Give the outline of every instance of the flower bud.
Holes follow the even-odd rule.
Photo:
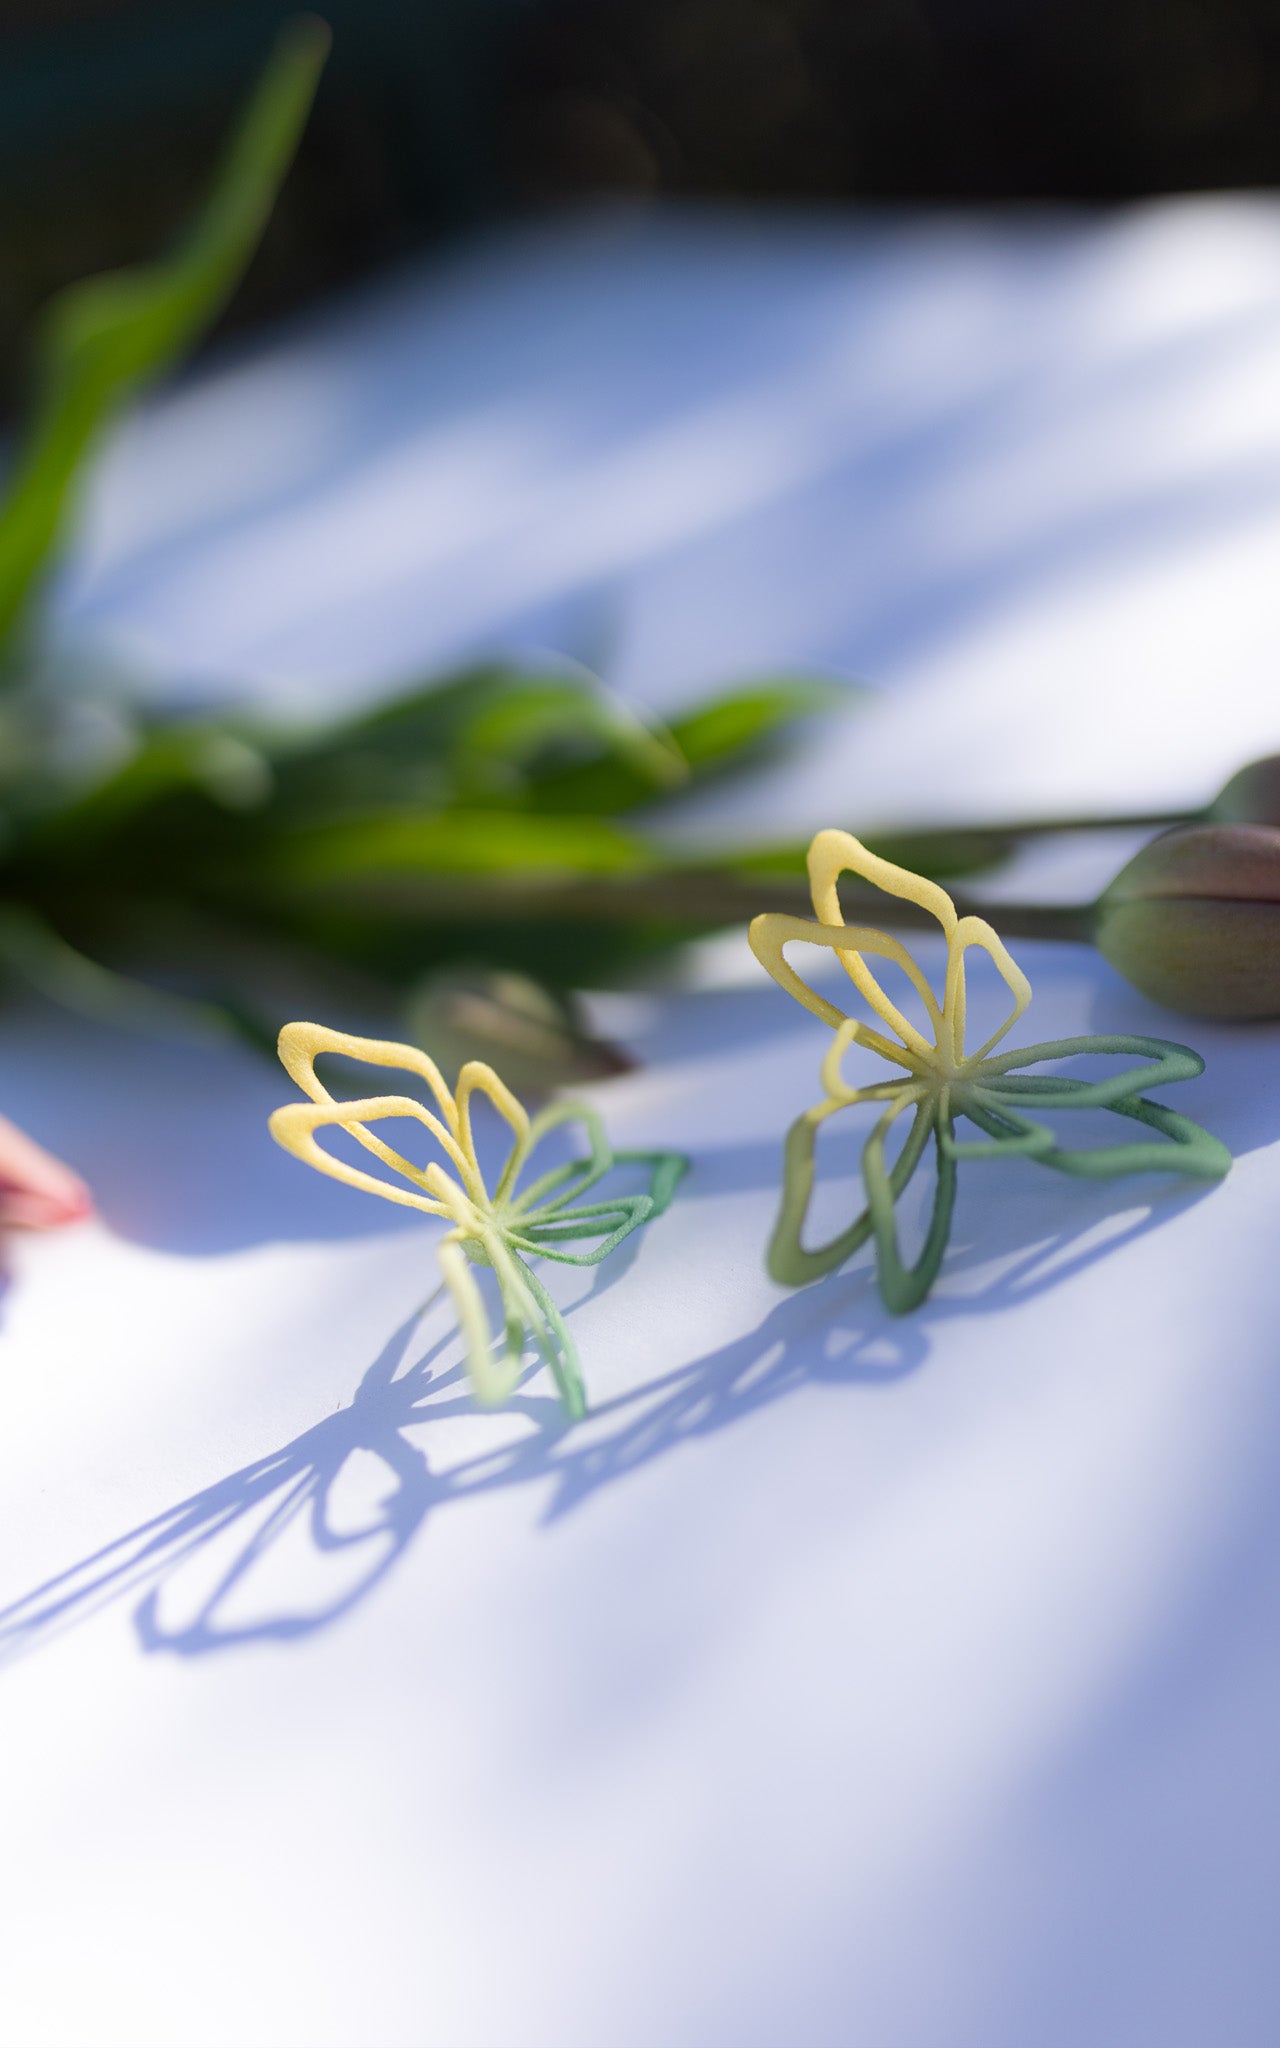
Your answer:
[[[1153,839],[1120,873],[1096,905],[1095,942],[1102,953],[1129,982],[1154,1001],[1183,1013],[1225,1020],[1246,1021],[1280,1017],[1280,829],[1254,824],[1210,824],[1174,828]]]
[[[1272,755],[1246,765],[1230,778],[1209,806],[1205,817],[1219,823],[1266,825],[1280,827],[1280,755]]]
[[[591,1037],[574,999],[551,991],[517,972],[461,967],[437,972],[416,985],[407,1006],[407,1018],[414,1040],[426,1048],[452,1083],[464,1062],[475,1057],[500,1065],[503,1076],[519,1094],[543,1095],[562,1085],[603,1079],[629,1070],[635,1062],[620,1049]]]

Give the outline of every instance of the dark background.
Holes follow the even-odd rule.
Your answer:
[[[319,104],[265,246],[231,319],[251,323],[439,240],[505,215],[607,195],[703,197],[768,202],[1102,202],[1157,193],[1280,184],[1280,0],[331,0],[336,45]],[[62,281],[157,250],[190,207],[231,113],[290,6],[258,0],[0,0],[0,407],[11,409],[21,390],[24,336],[35,308]]]

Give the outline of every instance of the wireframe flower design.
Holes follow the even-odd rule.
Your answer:
[[[1194,1122],[1148,1099],[1139,1091],[1201,1074],[1205,1062],[1192,1050],[1162,1039],[1126,1035],[1078,1037],[994,1052],[1032,1000],[1030,985],[990,924],[974,915],[959,917],[945,889],[871,853],[851,834],[830,828],[815,835],[807,858],[816,922],[775,912],[758,916],[749,927],[750,946],[775,980],[836,1033],[820,1069],[825,1098],[795,1121],[787,1136],[782,1201],[767,1257],[771,1277],[785,1285],[803,1285],[837,1268],[874,1234],[879,1288],[887,1309],[902,1313],[920,1304],[935,1280],[948,1243],[955,1197],[957,1161],[1021,1155],[1068,1174],[1099,1178],[1170,1168],[1204,1179],[1222,1178],[1232,1162],[1226,1147]],[[837,1110],[864,1103],[883,1106],[861,1153],[866,1206],[846,1231],[812,1251],[801,1242],[812,1193],[817,1130]],[[838,878],[847,871],[935,916],[948,944],[942,1002],[901,941],[875,929],[844,924]],[[975,946],[987,952],[1014,1000],[1008,1018],[974,1053],[965,1052],[966,954]],[[805,983],[785,958],[785,947],[796,940],[832,949],[884,1031],[840,1009]],[[1100,1147],[1066,1148],[1030,1111],[1106,1109],[1162,1135]],[[923,1157],[931,1136],[936,1149],[936,1192],[922,1250],[913,1266],[902,1264],[894,1208]],[[1083,1054],[1135,1056],[1145,1063],[1097,1082],[1018,1071]],[[923,1006],[931,1038],[902,1015],[867,963],[866,955],[888,960],[903,971]],[[841,1073],[845,1054],[855,1043],[874,1051],[902,1072],[878,1085],[851,1087]],[[886,1157],[892,1127],[910,1110],[913,1118],[894,1164]],[[988,1135],[983,1139],[957,1140],[956,1118],[963,1117]]]
[[[574,1420],[586,1413],[586,1397],[578,1355],[561,1312],[527,1261],[533,1256],[582,1267],[597,1265],[635,1229],[665,1211],[689,1161],[674,1151],[612,1151],[598,1113],[591,1106],[564,1100],[532,1118],[491,1067],[475,1059],[464,1064],[453,1092],[428,1054],[413,1046],[352,1036],[311,1022],[285,1025],[278,1042],[281,1062],[309,1099],[274,1111],[268,1126],[282,1148],[332,1178],[453,1223],[437,1247],[438,1263],[462,1329],[472,1390],[483,1405],[496,1407],[508,1397],[519,1377],[527,1341],[532,1340],[550,1365],[565,1411]],[[315,1060],[324,1052],[415,1074],[428,1085],[436,1110],[407,1094],[336,1100],[315,1074]],[[514,1133],[512,1149],[491,1193],[478,1162],[470,1110],[475,1094],[483,1094]],[[369,1122],[411,1118],[426,1128],[447,1160],[416,1167],[368,1128]],[[522,1187],[521,1178],[541,1140],[555,1128],[579,1121],[586,1133],[587,1155],[549,1168]],[[342,1127],[407,1185],[389,1182],[323,1150],[317,1132],[328,1126]],[[506,1331],[498,1352],[472,1264],[491,1267],[502,1295]],[[648,1167],[648,1189],[583,1201],[616,1167]]]

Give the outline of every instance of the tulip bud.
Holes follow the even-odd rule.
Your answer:
[[[618,1048],[591,1037],[575,1002],[516,972],[464,967],[438,972],[417,985],[406,1008],[411,1036],[432,1055],[452,1083],[465,1060],[477,1058],[493,1062],[519,1095],[542,1095],[559,1086],[603,1079],[629,1070],[635,1063]]]
[[[1280,755],[1272,755],[1246,765],[1231,777],[1209,806],[1206,817],[1218,823],[1266,825],[1280,827]]]
[[[1123,869],[1096,905],[1094,937],[1100,952],[1141,992],[1168,1008],[1203,1017],[1242,1022],[1280,1017],[1280,830],[1263,825],[1225,823],[1178,827],[1157,836]]]

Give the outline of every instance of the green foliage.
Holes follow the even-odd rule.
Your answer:
[[[95,957],[173,969],[181,957],[181,984],[202,1001],[222,1001],[264,1035],[270,1021],[260,953],[245,951],[244,936],[364,978],[367,1008],[421,1001],[423,979],[457,962],[530,971],[562,989],[609,981],[658,949],[735,919],[751,906],[727,858],[698,875],[664,855],[646,828],[659,811],[708,776],[757,765],[758,736],[767,724],[757,688],[742,691],[744,745],[730,746],[738,698],[721,696],[707,709],[721,736],[699,764],[685,758],[677,740],[613,705],[590,677],[548,677],[493,667],[418,689],[381,709],[308,732],[258,727],[241,718],[140,723],[123,760],[10,820],[7,885],[68,941]],[[583,803],[551,806],[548,789],[592,780],[620,806],[621,816]],[[789,722],[782,691],[770,688],[767,728],[781,738]],[[177,923],[207,933],[201,949],[174,946]]]
[[[36,403],[0,509],[0,970],[98,1018],[207,1036],[230,1029],[269,1044],[282,1008],[404,1013],[473,1034],[472,1050],[521,1046],[533,1085],[618,1064],[572,1022],[562,992],[611,978],[658,949],[741,916],[746,874],[797,871],[796,848],[748,850],[692,870],[664,856],[645,828],[703,780],[767,763],[799,719],[848,701],[849,693],[807,678],[766,678],[692,708],[668,728],[641,717],[575,664],[531,670],[496,662],[406,688],[388,704],[320,724],[287,727],[242,715],[198,718],[156,714],[50,671],[38,637],[40,592],[65,540],[87,463],[122,405],[180,360],[219,313],[256,248],[308,114],[329,41],[322,24],[303,20],[285,31],[251,98],[196,221],[166,258],[69,288],[51,304],[36,342]],[[521,970],[552,988],[545,1017]]]
[[[678,788],[680,779],[703,779],[765,761],[797,720],[849,703],[861,693],[805,676],[761,681],[693,707],[670,725],[667,740],[683,764],[682,775],[670,785]],[[654,793],[654,780],[635,755],[617,749],[558,768],[551,762],[525,784],[524,799],[529,807],[560,812],[590,811],[614,815],[645,803]]]
[[[259,241],[306,119],[328,47],[328,31],[317,21],[299,21],[283,35],[233,139],[204,210],[172,254],[152,265],[93,278],[63,291],[48,307],[37,343],[37,401],[0,516],[0,650],[13,636],[60,539],[86,457],[119,404],[180,359],[223,307]]]

